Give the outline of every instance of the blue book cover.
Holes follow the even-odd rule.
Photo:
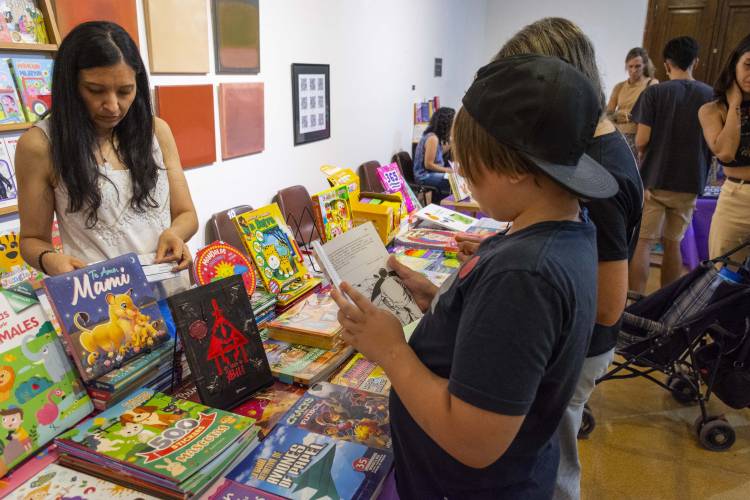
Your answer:
[[[357,443],[336,440],[295,427],[282,425],[277,427],[256,449],[225,477],[230,481],[289,499],[329,498],[334,499],[369,499],[375,496],[392,466],[393,458],[390,451],[371,448]]]
[[[129,253],[116,258],[100,262],[66,274],[46,278],[42,283],[60,325],[63,337],[84,381],[90,381],[120,366],[128,360],[155,348],[169,338],[166,327],[152,289],[145,276],[135,253]]]

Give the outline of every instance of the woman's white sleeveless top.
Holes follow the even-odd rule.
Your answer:
[[[151,194],[158,206],[141,212],[134,210],[130,203],[132,196],[132,183],[129,170],[113,170],[108,162],[98,167],[106,178],[100,176],[99,185],[101,196],[101,205],[97,212],[98,220],[93,228],[86,228],[86,210],[73,213],[67,212],[69,198],[65,187],[60,183],[54,189],[55,207],[64,253],[78,258],[88,263],[109,259],[130,252],[141,254],[155,253],[160,234],[171,225],[170,201],[169,186],[162,153],[157,139],[154,137],[153,157],[159,167],[156,185]],[[49,121],[43,120],[34,124],[49,136]]]

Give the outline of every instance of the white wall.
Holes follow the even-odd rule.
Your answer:
[[[629,0],[625,1],[603,0],[531,0],[527,1],[487,0],[484,57],[488,61],[512,35],[524,26],[544,17],[564,17],[578,24],[593,42],[596,51],[599,70],[602,75],[605,93],[608,98],[614,85],[627,77],[624,60],[627,53],[631,48],[642,45],[648,4],[648,0]]]
[[[219,130],[217,124],[217,164],[187,170],[186,174],[198,212],[202,230],[190,243],[194,250],[203,243],[203,225],[212,213],[243,203],[260,206],[269,202],[278,189],[295,184],[305,185],[311,192],[328,187],[319,167],[326,164],[355,168],[367,160],[388,161],[395,150],[410,149],[412,133],[412,102],[425,97],[440,96],[442,105],[456,107],[482,58],[486,1],[439,0],[260,0],[261,72],[257,75],[152,75],[151,85],[169,85],[229,82],[265,82],[265,150],[258,154],[221,161]],[[331,89],[331,138],[297,147],[293,146],[291,87],[291,63],[330,63]],[[142,5],[138,2],[142,57],[147,61],[148,51]],[[443,57],[443,78],[433,78],[433,59]]]
[[[477,68],[486,62],[518,28],[543,16],[567,16],[579,24],[595,43],[607,90],[624,77],[623,60],[628,49],[641,43],[648,0],[622,2],[587,0],[505,0],[260,0],[261,72],[257,75],[152,75],[151,85],[173,85],[230,82],[265,82],[265,150],[261,153],[222,162],[218,124],[216,131],[217,163],[185,171],[198,212],[201,229],[190,243],[193,251],[203,244],[203,225],[212,213],[243,203],[259,206],[268,203],[279,188],[302,183],[312,192],[327,186],[319,167],[324,164],[355,168],[367,160],[388,161],[394,151],[410,148],[412,132],[412,102],[438,94],[443,106],[457,107]],[[330,63],[331,87],[331,139],[295,147],[292,142],[291,63]],[[148,66],[148,52],[142,1],[137,1],[142,55]],[[432,76],[434,57],[443,57],[443,78]],[[218,101],[215,97],[215,113],[218,121]],[[207,0],[207,15],[211,18]]]

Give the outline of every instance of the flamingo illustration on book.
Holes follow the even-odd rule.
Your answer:
[[[52,399],[53,395],[62,399],[65,395],[64,391],[58,388],[48,392],[47,397],[48,403],[46,403],[37,411],[36,415],[38,423],[42,425],[49,425],[54,431],[55,427],[53,424],[59,415],[59,409],[57,404]]]

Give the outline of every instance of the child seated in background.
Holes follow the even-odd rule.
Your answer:
[[[601,111],[599,96],[584,75],[561,59],[536,55],[502,58],[480,69],[464,99],[453,126],[454,155],[480,209],[494,219],[514,222],[509,233],[489,238],[439,290],[422,277],[391,258],[389,262],[409,288],[425,314],[407,345],[399,321],[344,283],[334,294],[345,340],[385,370],[393,385],[390,408],[398,490],[401,498],[551,498],[560,454],[555,430],[573,392],[588,346],[596,314],[597,257],[594,227],[580,209],[579,198],[606,198],[617,193],[616,180],[584,152],[594,133]]]

